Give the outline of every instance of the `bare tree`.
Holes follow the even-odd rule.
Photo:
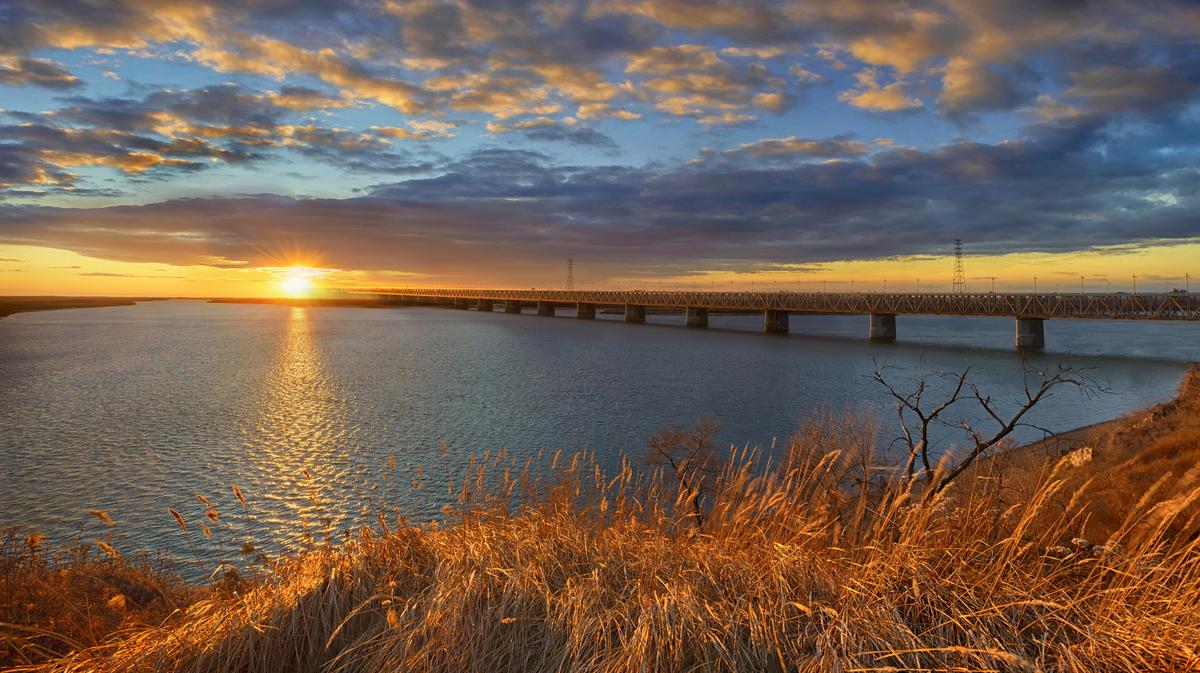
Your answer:
[[[969,367],[961,372],[936,372],[919,376],[912,390],[902,391],[887,379],[886,371],[895,367],[880,366],[876,361],[873,379],[885,388],[894,400],[901,428],[901,436],[896,440],[903,442],[908,451],[904,469],[907,478],[923,477],[928,485],[926,493],[931,496],[940,493],[980,457],[998,445],[1020,427],[1036,428],[1050,435],[1055,434],[1024,420],[1029,411],[1049,396],[1054,389],[1064,385],[1072,386],[1089,396],[1105,390],[1085,370],[1058,362],[1053,370],[1040,370],[1025,364],[1023,398],[1016,399],[1016,410],[1005,414],[992,397],[981,390]],[[929,459],[932,426],[951,427],[961,431],[970,444],[967,453],[950,458],[949,466],[940,470]],[[962,417],[954,421],[946,420],[949,410],[960,403],[971,403],[987,417],[985,422],[995,426],[985,429]],[[933,378],[946,381],[951,393],[936,402],[930,402],[927,398]],[[917,471],[918,459],[921,469]]]
[[[689,511],[696,528],[703,527],[703,501],[710,484],[720,472],[721,462],[716,449],[715,438],[719,426],[715,418],[707,416],[698,420],[689,428],[665,427],[658,430],[650,439],[650,451],[647,457],[648,464],[667,467],[679,483],[679,500]]]

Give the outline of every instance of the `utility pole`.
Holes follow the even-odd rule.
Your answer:
[[[962,240],[957,238],[954,240],[955,260],[954,273],[952,285],[952,292],[957,294],[965,292],[965,273],[962,254]]]

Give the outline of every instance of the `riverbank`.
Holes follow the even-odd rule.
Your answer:
[[[1176,395],[1172,399],[1148,409],[1135,410],[1110,420],[1062,433],[1050,438],[1021,446],[993,457],[989,466],[982,468],[1005,482],[1008,501],[1013,502],[1029,497],[1039,475],[1047,474],[1060,462],[1065,464],[1059,475],[1063,485],[1052,501],[1061,508],[1083,488],[1090,498],[1088,519],[1079,522],[1079,535],[1091,539],[1104,539],[1117,528],[1140,498],[1150,496],[1173,502],[1183,498],[1200,484],[1200,364],[1194,364],[1182,379]],[[1177,526],[1172,529],[1175,534],[1196,535],[1200,527],[1181,528]],[[1182,506],[1190,513],[1200,514],[1194,503]]]
[[[165,300],[165,298],[145,297],[72,297],[50,296],[0,296],[0,318],[23,312],[85,308],[109,307],[118,306],[131,306],[139,302]]]
[[[479,461],[468,479],[432,482],[459,498],[443,526],[413,524],[387,510],[343,544],[275,560],[269,572],[249,580],[226,571],[214,587],[189,593],[152,572],[130,577],[122,550],[96,543],[94,581],[71,583],[71,594],[42,593],[46,600],[66,600],[63,613],[92,615],[98,624],[117,624],[109,632],[78,631],[55,641],[53,619],[21,625],[10,612],[12,590],[27,592],[72,570],[27,564],[41,572],[0,576],[2,620],[25,629],[8,631],[16,655],[81,650],[36,668],[51,671],[341,671],[918,670],[1190,671],[1200,665],[1200,575],[1200,545],[1194,516],[1200,447],[1200,370],[1192,368],[1176,399],[1151,410],[1069,433],[1092,449],[1090,458],[1038,443],[1007,452],[952,489],[948,499],[924,502],[910,489],[862,479],[872,435],[857,418],[809,424],[794,437],[780,460],[768,468],[746,453],[727,465],[702,492],[707,508],[698,515],[676,477],[628,468],[607,477],[585,456],[562,460],[554,479],[542,482],[498,455]],[[37,558],[36,544],[18,553]]]

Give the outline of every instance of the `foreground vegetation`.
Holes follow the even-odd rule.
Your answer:
[[[347,544],[283,560],[266,576],[246,585],[233,575],[205,593],[190,594],[145,572],[136,598],[116,580],[90,590],[52,581],[64,567],[38,566],[5,586],[7,607],[14,587],[45,582],[52,588],[36,600],[111,610],[119,623],[106,632],[73,631],[69,645],[53,645],[54,622],[39,622],[44,632],[9,630],[10,644],[74,652],[28,669],[52,671],[788,671],[1200,671],[1200,535],[1195,438],[1173,412],[1157,412],[1156,425],[1142,427],[1160,454],[1176,448],[1150,486],[1122,500],[1118,517],[1103,496],[1112,485],[1088,476],[1091,463],[1058,457],[1023,475],[1019,499],[1001,460],[979,463],[936,493],[923,479],[879,467],[871,451],[876,434],[864,418],[826,419],[802,427],[776,462],[768,464],[750,450],[723,455],[719,465],[677,462],[712,440],[707,425],[662,433],[651,443],[662,460],[651,471],[629,462],[616,474],[607,475],[586,455],[555,459],[552,480],[539,480],[503,453],[480,460],[463,480],[442,483],[459,500],[446,525],[416,526],[385,512]],[[134,567],[114,551],[96,563]],[[1184,392],[1199,386],[1194,373]]]

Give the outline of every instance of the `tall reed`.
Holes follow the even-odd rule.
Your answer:
[[[282,562],[268,578],[247,590],[201,599],[162,626],[139,629],[110,644],[81,651],[43,667],[43,671],[580,671],[593,672],[658,671],[1200,671],[1200,541],[1170,535],[1200,490],[1164,503],[1148,492],[1106,541],[1078,539],[1090,502],[1082,490],[1061,506],[1065,462],[1046,473],[1030,497],[1007,505],[987,473],[974,473],[935,498],[922,497],[920,482],[898,478],[872,455],[873,434],[855,421],[806,425],[776,461],[745,448],[727,451],[715,476],[704,481],[703,517],[696,517],[693,481],[627,459],[610,474],[588,454],[557,458],[552,477],[542,478],[503,452],[474,461],[470,473],[449,483],[459,502],[444,524],[412,525],[398,516],[384,516],[340,548],[324,547]]]

